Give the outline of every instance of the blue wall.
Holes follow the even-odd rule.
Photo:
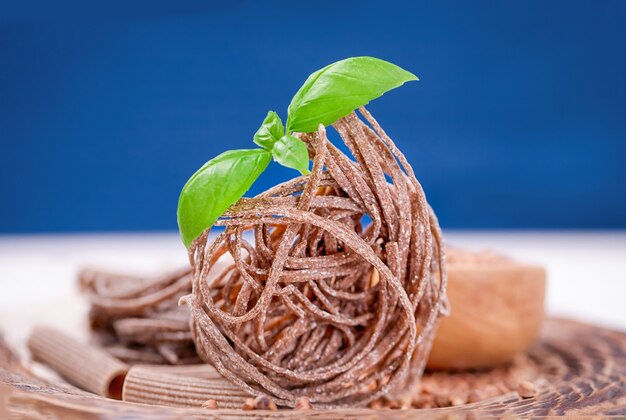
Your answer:
[[[90,2],[17,2],[0,5],[0,232],[176,229],[176,203],[181,186],[202,163],[225,149],[250,147],[252,136],[269,108],[285,117],[288,101],[311,71],[347,56],[372,55],[392,61],[417,74],[422,79],[377,99],[369,108],[408,156],[445,228],[626,228],[626,1],[472,1],[346,2],[304,2],[232,1],[213,6],[208,2],[105,2],[97,7]],[[253,194],[293,174],[273,164],[274,172],[264,175],[254,187]]]

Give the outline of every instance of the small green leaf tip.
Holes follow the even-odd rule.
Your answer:
[[[284,128],[281,120],[277,113],[273,111],[269,111],[261,126],[254,135],[254,143],[263,148],[269,150],[271,150],[273,146],[284,134]]]
[[[309,158],[308,151],[305,143],[301,140],[291,135],[287,134],[274,144],[272,151],[272,155],[275,161],[286,167],[298,170],[303,174],[309,174]]]

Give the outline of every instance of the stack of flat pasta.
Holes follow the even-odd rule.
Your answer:
[[[189,269],[181,269],[154,278],[125,275],[92,269],[84,269],[79,275],[79,285],[90,301],[90,321],[98,342],[110,354],[128,363],[179,364],[198,363],[189,325],[189,310],[178,305],[178,299],[191,291],[191,279]]]

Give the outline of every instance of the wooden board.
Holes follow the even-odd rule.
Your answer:
[[[195,416],[210,418],[253,418],[288,417],[325,419],[329,418],[396,417],[400,414],[404,417],[416,418],[484,416],[626,415],[626,333],[611,330],[567,320],[551,319],[546,322],[540,341],[526,353],[535,363],[539,370],[538,392],[536,398],[522,399],[513,392],[478,402],[447,408],[397,411],[393,410],[352,409],[300,411],[285,410],[275,411],[211,410],[196,408],[187,409],[141,405],[105,399],[79,390],[64,383],[41,379],[24,367],[14,351],[1,340],[0,345],[0,418],[13,417],[39,417],[104,416],[115,417],[130,416],[134,417],[153,416],[174,418]]]

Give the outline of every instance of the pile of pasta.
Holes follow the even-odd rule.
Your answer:
[[[91,304],[90,319],[98,347],[98,359],[111,361],[100,370],[86,369],[97,384],[87,384],[83,377],[73,380],[87,389],[133,401],[165,404],[239,406],[255,396],[254,406],[315,407],[324,408],[365,406],[372,401],[410,399],[424,370],[438,318],[447,313],[445,252],[438,222],[408,161],[364,107],[333,124],[350,155],[329,142],[322,124],[316,133],[297,134],[306,143],[314,163],[311,174],[282,183],[253,198],[240,200],[215,224],[226,229],[211,241],[207,229],[189,249],[191,267],[150,279],[90,269],[81,271],[78,282]],[[30,342],[35,355],[42,341],[57,339],[53,332],[41,329]],[[74,365],[59,369],[71,378]],[[87,354],[85,364],[98,363]],[[117,389],[123,376],[123,392]]]

